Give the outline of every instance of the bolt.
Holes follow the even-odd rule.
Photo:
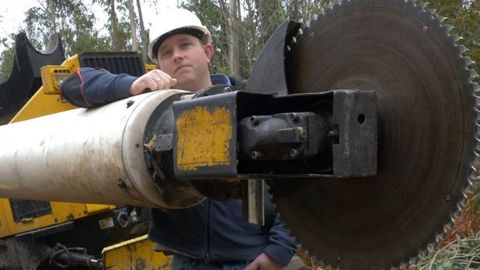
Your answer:
[[[328,130],[327,136],[330,137],[334,137],[334,138],[338,136],[338,131],[336,130],[330,130],[329,132]]]
[[[364,114],[359,114],[357,118],[357,122],[360,124],[363,124],[364,123],[366,118]]]
[[[251,124],[254,126],[257,126],[259,124],[259,120],[254,116],[250,117]]]
[[[446,194],[445,196],[445,200],[448,201],[452,200],[451,199],[451,198],[450,194]]]
[[[136,143],[135,146],[137,148],[141,147],[140,146],[140,144]]]
[[[255,151],[252,151],[251,154],[251,158],[254,160],[256,160],[259,156],[260,155],[259,152]]]
[[[306,135],[305,129],[304,129],[300,127],[299,130],[299,137],[303,140],[307,138],[307,133]]]
[[[291,149],[289,153],[290,155],[290,157],[294,157],[297,156],[298,152],[296,149]]]
[[[300,118],[297,114],[293,113],[290,114],[292,120],[293,120],[294,123],[298,123],[300,122]]]
[[[126,189],[127,187],[126,183],[121,179],[118,179],[117,184],[121,189]]]

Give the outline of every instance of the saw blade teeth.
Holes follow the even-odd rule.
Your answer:
[[[478,179],[480,172],[480,165],[477,161],[473,163],[472,163],[471,167],[473,171],[474,175],[472,175],[472,179],[473,177],[476,181]]]
[[[298,29],[298,33],[296,33],[300,36],[303,35],[304,32],[302,28],[301,27]]]
[[[410,257],[408,269],[410,269],[414,267],[416,266],[414,265],[416,265],[418,261],[418,257],[412,257],[411,259]]]
[[[461,219],[460,218],[463,211],[466,207],[467,203],[466,200],[461,200],[463,201],[458,202],[456,208],[456,213],[455,211],[454,216],[455,220]],[[462,196],[465,196],[465,194],[462,194]]]
[[[469,66],[473,65],[474,63],[475,65],[475,61],[473,61],[470,57],[466,56],[468,57],[464,57],[466,65]]]
[[[448,224],[444,226],[443,230],[446,235],[450,230],[451,230],[452,226],[449,222]]]
[[[474,156],[480,157],[480,152],[479,154],[480,149],[476,149],[472,152],[476,155]],[[475,137],[475,141],[477,141],[477,143],[480,143],[480,138]],[[480,108],[479,110],[475,110],[478,112],[480,112]],[[477,125],[478,127],[478,124]]]
[[[421,250],[418,255],[420,256],[418,257],[426,257],[428,253],[427,254],[427,250],[423,249],[425,250]],[[416,269],[415,267],[414,269]]]
[[[459,35],[455,34],[453,34],[452,37],[454,40],[454,42],[458,43],[459,42],[464,39],[463,38],[463,37]]]
[[[465,191],[466,194],[470,194],[469,195],[474,193],[474,187],[473,187],[475,179],[473,177],[469,177],[468,180],[468,185]]]
[[[475,93],[479,93],[480,91],[480,85],[478,83],[474,82],[473,84],[473,88]]]
[[[463,45],[459,45],[458,47],[459,47],[461,53],[464,54],[469,51],[469,49]]]
[[[442,234],[438,234],[435,236],[435,240],[438,244],[444,237],[443,232]]]
[[[463,199],[457,203],[457,211],[461,211],[466,207],[466,203],[467,195],[464,193],[462,193],[462,195]]]
[[[469,70],[470,74],[470,78],[473,79],[475,79],[479,77],[478,73],[474,70],[472,69]]]
[[[445,26],[448,32],[452,32],[455,28],[454,26],[450,24],[446,24]],[[442,22],[444,21],[439,21]]]
[[[458,202],[457,206],[457,210],[454,212],[453,216],[454,220],[458,220],[460,218],[461,214],[462,207],[460,202],[459,204]]]
[[[452,224],[455,223],[455,218],[453,214],[450,216],[450,221]]]
[[[420,6],[425,10],[428,8],[429,2],[425,2],[425,1],[421,3]]]

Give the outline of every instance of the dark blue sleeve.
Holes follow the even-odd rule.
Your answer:
[[[113,74],[105,70],[99,70],[91,68],[79,68],[78,70],[67,77],[61,85],[61,92],[63,97],[69,102],[78,107],[94,107],[102,105],[125,98],[129,96],[129,90],[130,86],[137,77],[132,76],[125,74]]]
[[[295,243],[293,238],[289,235],[285,227],[278,214],[277,214],[273,225],[270,229],[269,245],[265,246],[264,252],[270,257],[274,259],[282,264],[286,266],[290,261],[293,256],[297,251],[297,247]]]

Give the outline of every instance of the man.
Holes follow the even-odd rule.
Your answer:
[[[285,230],[270,202],[266,202],[265,208],[266,216],[266,226],[260,226],[246,223],[241,217],[241,200],[221,202],[208,199],[195,207],[179,210],[152,210],[151,222],[149,237],[158,244],[158,249],[174,255],[172,270],[189,269],[221,269],[274,270],[281,269],[288,264],[295,252],[296,246]],[[149,72],[138,78],[123,74],[117,75],[89,68],[80,69],[66,80],[61,87],[64,97],[76,106],[91,107],[148,91],[176,88],[195,92],[213,85],[209,70],[209,66],[214,51],[211,42],[211,34],[194,14],[186,10],[177,9],[162,15],[150,31],[149,55],[160,69]],[[227,77],[223,77],[225,83],[232,84],[233,80]]]

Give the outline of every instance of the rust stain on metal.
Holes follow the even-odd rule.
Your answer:
[[[144,259],[140,258],[137,258],[135,261],[135,270],[142,270],[146,269],[146,265],[147,265]]]
[[[194,171],[201,167],[227,165],[230,163],[229,149],[229,142],[232,137],[232,116],[228,108],[222,107],[215,107],[211,108],[203,107],[197,107],[181,113],[176,122],[176,130],[178,135],[177,146],[177,164],[180,169],[185,170]]]

